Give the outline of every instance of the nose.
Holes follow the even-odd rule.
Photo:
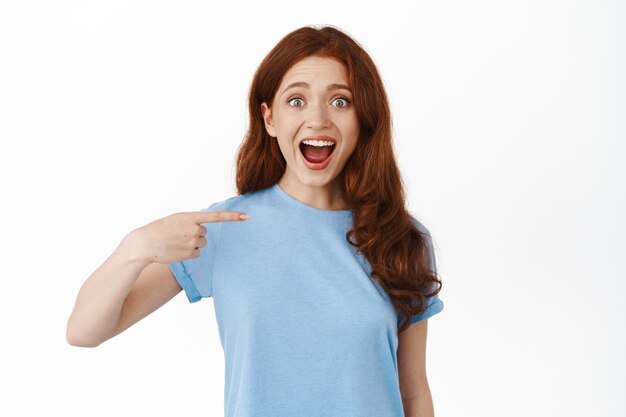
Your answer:
[[[317,130],[330,127],[330,120],[327,113],[327,110],[324,103],[322,101],[321,104],[313,105],[309,107],[310,110],[307,116],[307,127],[312,129]]]

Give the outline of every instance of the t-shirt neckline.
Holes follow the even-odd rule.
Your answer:
[[[276,183],[271,188],[273,192],[277,195],[284,201],[300,211],[315,216],[337,218],[349,218],[352,214],[352,210],[328,210],[322,209],[308,205],[296,199],[286,192]]]

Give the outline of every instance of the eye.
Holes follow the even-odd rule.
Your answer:
[[[292,107],[303,107],[304,103],[303,99],[297,96],[293,96],[295,97],[290,97],[287,101],[288,104]],[[351,102],[349,99],[343,96],[341,96],[332,101],[338,101],[343,104],[337,106],[335,107],[342,108],[349,106]],[[299,102],[302,104],[291,104],[293,103],[297,103]]]
[[[291,103],[292,101],[299,100],[300,102],[304,101],[299,97],[293,97],[289,99],[288,98],[287,103]],[[296,106],[291,106],[294,107],[302,107],[302,105],[294,105]]]
[[[348,105],[350,104],[350,100],[345,97],[338,97],[334,100],[341,100],[345,102],[345,104],[337,107],[342,108],[349,106]]]

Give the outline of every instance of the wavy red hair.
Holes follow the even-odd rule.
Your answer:
[[[249,93],[249,127],[236,155],[236,185],[239,195],[273,186],[282,176],[286,168],[286,162],[277,144],[266,132],[260,104],[265,102],[270,106],[284,74],[298,61],[311,55],[334,58],[345,65],[360,126],[360,135],[355,149],[341,173],[346,199],[352,210],[354,221],[345,238],[368,260],[372,268],[371,278],[376,280],[387,292],[396,309],[402,316],[399,333],[408,327],[411,315],[423,312],[427,305],[427,298],[439,293],[442,284],[434,267],[428,247],[429,234],[427,229],[419,230],[416,223],[405,207],[406,195],[392,144],[392,122],[387,95],[377,68],[368,53],[351,37],[334,26],[327,25],[319,28],[307,25],[284,36],[263,60],[254,74]]]

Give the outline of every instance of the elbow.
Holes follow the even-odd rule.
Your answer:
[[[85,332],[82,332],[73,325],[71,319],[67,322],[66,333],[66,340],[69,345],[79,347],[88,347],[93,348],[99,346],[101,343],[101,341],[96,341],[89,338],[85,336]]]
[[[93,343],[93,342],[81,339],[74,336],[69,336],[69,334],[66,338],[66,339],[69,345],[77,347],[92,348],[99,346],[99,343]]]

